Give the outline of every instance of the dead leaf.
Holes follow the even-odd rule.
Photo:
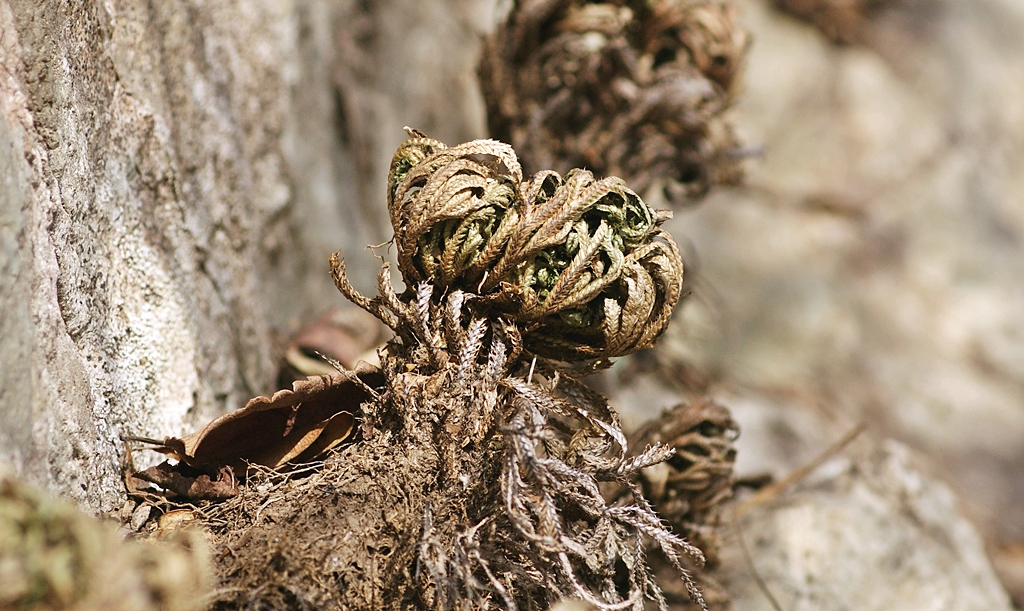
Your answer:
[[[194,512],[189,509],[175,509],[167,512],[161,515],[157,523],[157,530],[156,534],[158,538],[163,538],[176,531],[186,526],[195,522],[196,517]]]
[[[197,432],[181,438],[168,437],[155,449],[171,456],[191,467],[210,473],[222,466],[232,467],[235,476],[244,476],[248,464],[257,464],[277,469],[289,462],[309,461],[337,445],[351,434],[355,416],[363,402],[371,398],[364,385],[374,389],[383,385],[383,373],[361,362],[354,371],[330,373],[294,382],[291,390],[280,390],[271,397],[257,397],[249,401],[244,407],[217,418]],[[352,379],[357,376],[363,385]]]
[[[208,475],[188,468],[182,470],[181,465],[172,465],[166,461],[158,465],[135,474],[136,478],[156,484],[167,491],[190,500],[225,500],[238,494],[237,480],[231,468],[224,466],[219,469],[215,480]]]
[[[286,386],[292,382],[310,376],[334,373],[334,368],[323,356],[334,359],[347,368],[352,368],[360,359],[375,365],[379,363],[375,349],[387,339],[386,328],[373,316],[355,306],[329,310],[299,330],[290,341],[281,362],[278,379],[280,386]]]

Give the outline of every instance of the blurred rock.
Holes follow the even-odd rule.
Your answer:
[[[822,465],[812,477],[763,505],[753,507],[742,519],[742,533],[757,572],[772,595],[786,611],[901,610],[1009,611],[1010,603],[987,559],[980,537],[958,510],[954,495],[946,486],[916,470],[911,450],[895,440],[876,444],[862,438],[850,451]],[[732,528],[723,551],[723,571],[736,611],[772,610],[772,604],[756,582]]]
[[[990,553],[994,568],[1018,608],[1024,608],[1024,544],[1000,546]]]
[[[773,11],[768,2],[741,0],[743,23],[754,34],[740,101],[739,131],[746,142],[765,144],[765,156],[751,165],[746,187],[716,191],[701,207],[679,213],[666,227],[682,243],[688,238],[696,255],[689,269],[695,290],[663,348],[694,364],[722,387],[740,388],[758,397],[779,397],[828,421],[868,421],[878,437],[895,437],[933,458],[965,503],[964,510],[991,540],[1008,544],[1024,541],[1024,326],[1024,116],[1020,104],[1024,91],[1024,6],[1020,2],[927,0],[897,2],[871,22],[865,45],[837,47],[813,27]]]
[[[344,149],[342,160],[352,164],[343,186],[356,192],[351,199],[339,201],[338,210],[350,213],[371,245],[390,240],[392,231],[384,197],[391,160],[396,148],[408,137],[402,127],[411,126],[450,145],[487,136],[485,105],[476,73],[483,37],[491,32],[507,11],[495,0],[431,0],[411,2],[364,2],[357,0],[315,1],[314,6],[322,5],[325,24],[313,24],[314,29],[329,28],[334,45],[330,58],[338,107],[337,136]],[[359,243],[358,249],[343,253],[356,289],[373,292],[379,263]],[[385,258],[394,257],[391,249],[377,249],[374,253]],[[307,230],[315,234],[318,230],[311,226]]]
[[[14,478],[5,464],[0,461],[0,609],[28,611],[198,611],[206,607],[205,597],[211,590],[209,550],[204,536],[196,530],[178,530],[167,534],[163,541],[123,541],[114,526],[83,514],[68,504],[55,500]]]

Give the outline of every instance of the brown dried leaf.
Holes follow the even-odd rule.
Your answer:
[[[527,172],[550,168],[564,174],[572,167],[585,167],[597,176],[620,175],[645,199],[660,191],[674,205],[696,204],[712,185],[738,183],[743,175],[742,158],[749,154],[735,133],[730,108],[739,89],[739,72],[751,38],[740,25],[737,8],[729,3],[701,0],[539,0],[515,3],[506,21],[486,40],[480,66],[481,86],[488,108],[490,134],[513,145]]]
[[[360,308],[350,306],[331,309],[304,326],[290,339],[280,366],[278,381],[280,387],[284,388],[308,376],[331,374],[336,370],[324,357],[334,359],[346,368],[353,368],[360,359],[376,365],[377,357],[374,350],[387,339],[386,328],[375,318]]]
[[[364,364],[355,370],[350,372],[337,372],[296,381],[291,390],[280,390],[271,397],[257,397],[249,401],[244,407],[217,418],[197,432],[182,438],[168,437],[157,450],[172,456],[191,467],[207,470],[224,466],[231,467],[236,475],[244,474],[248,464],[257,464],[277,469],[289,462],[311,460],[346,439],[351,433],[355,415],[363,402],[371,398],[363,386],[352,379],[357,376],[367,387],[379,387],[383,382],[381,371]]]
[[[237,481],[232,470],[226,466],[220,468],[215,479],[203,473],[195,472],[191,475],[185,473],[182,469],[165,461],[160,464],[135,474],[136,478],[156,484],[167,491],[190,500],[225,500],[238,494]]]
[[[164,513],[157,519],[157,526],[154,536],[158,539],[165,539],[187,528],[196,521],[196,513],[190,509],[175,509]]]

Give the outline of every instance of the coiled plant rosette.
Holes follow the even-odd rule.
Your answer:
[[[587,170],[572,170],[563,177],[552,171],[541,171],[525,181],[516,154],[509,145],[490,140],[477,140],[450,148],[415,131],[393,157],[389,181],[389,211],[394,228],[400,272],[410,287],[429,280],[440,292],[459,290],[471,295],[469,303],[479,309],[495,312],[519,328],[526,348],[538,355],[562,361],[620,356],[648,347],[665,330],[682,290],[683,265],[675,242],[660,226],[671,213],[654,211],[618,177],[597,179]]]
[[[641,474],[671,458],[677,450],[657,441],[633,452],[613,406],[581,379],[613,357],[650,345],[663,330],[680,296],[683,269],[674,242],[659,226],[663,219],[617,178],[596,179],[587,171],[542,172],[524,180],[517,156],[509,146],[485,139],[451,147],[413,131],[394,157],[387,194],[399,265],[408,290],[396,294],[388,263],[382,263],[375,296],[361,295],[350,283],[340,254],[331,257],[331,273],[340,292],[396,334],[376,352],[381,366],[362,373],[335,365],[358,405],[356,439],[297,477],[268,470],[254,472],[232,497],[205,512],[206,523],[218,538],[218,608],[342,608],[540,611],[570,597],[601,611],[669,610],[670,602],[657,579],[666,562],[674,569],[673,587],[704,611],[709,609],[691,572],[705,564],[701,550],[671,530],[644,496]],[[647,553],[659,549],[658,574]]]

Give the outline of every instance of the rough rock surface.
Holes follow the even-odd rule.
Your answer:
[[[958,510],[954,495],[945,485],[919,471],[908,448],[892,440],[877,445],[862,439],[848,454],[825,463],[809,480],[765,505],[755,506],[742,520],[742,533],[756,569],[770,593],[784,610],[798,611],[854,609],[858,611],[907,610],[1009,611],[1010,602],[987,560],[980,536]],[[772,604],[753,578],[733,528],[723,553],[723,572],[737,611],[771,611]]]
[[[765,155],[751,163],[746,187],[717,191],[703,206],[680,214],[667,226],[673,235],[690,237],[696,254],[694,296],[683,312],[684,323],[671,326],[673,348],[719,381],[850,422],[866,419],[879,436],[894,436],[935,459],[985,534],[1010,543],[1024,540],[1024,327],[1024,118],[1019,103],[1024,91],[1024,5],[995,0],[966,3],[939,0],[898,2],[875,18],[865,45],[836,47],[815,28],[771,9],[768,2],[743,1],[743,23],[754,33],[740,103],[739,129],[748,143],[764,143]]]
[[[10,461],[19,473],[96,511],[120,505],[120,435],[179,436],[272,386],[275,331],[283,333],[309,315],[341,302],[326,271],[329,252],[341,249],[353,262],[358,285],[370,286],[376,262],[362,255],[365,244],[386,239],[380,221],[387,164],[405,121],[455,139],[483,135],[482,103],[475,86],[476,31],[490,24],[493,1],[416,3],[417,10],[317,0],[239,0],[225,3],[123,1],[62,4],[38,1],[0,4],[0,327],[0,460]],[[343,81],[340,95],[333,80],[359,59],[371,76]]]

